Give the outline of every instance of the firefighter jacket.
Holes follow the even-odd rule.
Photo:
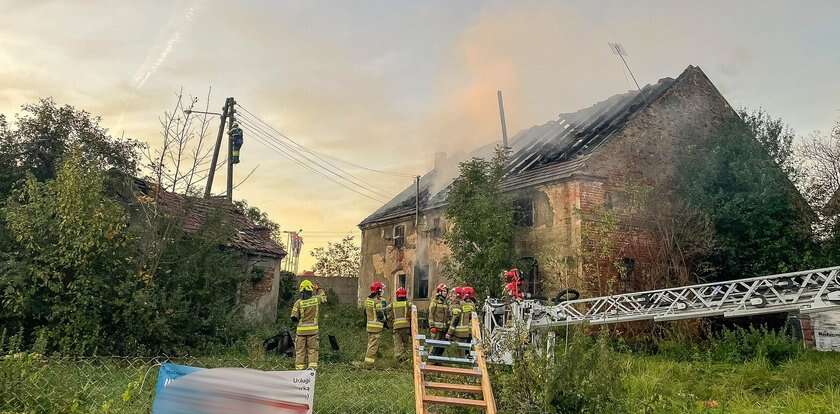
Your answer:
[[[472,314],[475,310],[475,302],[468,300],[460,301],[457,306],[454,306],[452,310],[452,318],[449,327],[448,334],[460,338],[469,338],[471,335],[471,322]]]
[[[430,302],[428,314],[429,326],[441,330],[446,330],[449,322],[449,306],[445,297],[438,295]]]
[[[392,329],[398,329],[409,328],[410,324],[409,319],[411,306],[410,302],[406,301],[401,301],[397,300],[391,304],[391,318],[393,322]]]
[[[293,305],[291,313],[291,317],[298,320],[296,331],[297,335],[312,335],[317,334],[319,329],[318,324],[319,308],[321,303],[326,301],[325,295],[321,294],[304,299],[298,299]]]
[[[385,311],[387,307],[386,302],[378,298],[367,298],[365,302],[366,329],[368,333],[379,333],[383,330],[385,318]]]

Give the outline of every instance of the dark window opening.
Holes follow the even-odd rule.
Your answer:
[[[432,236],[435,237],[441,237],[443,234],[443,230],[441,227],[441,221],[439,217],[437,217],[433,219],[433,231]]]
[[[534,215],[533,202],[531,198],[522,198],[514,201],[513,206],[513,220],[515,225],[521,227],[531,227],[534,223]]]
[[[414,297],[420,299],[425,299],[429,297],[429,273],[428,275],[429,266],[417,264],[414,268]]]
[[[405,241],[405,225],[398,225],[393,228],[393,240],[395,248],[400,248],[404,247]]]
[[[535,298],[543,298],[542,285],[540,277],[539,266],[538,261],[533,257],[523,257],[518,259],[516,264],[522,278],[522,284],[521,289],[527,296]]]
[[[398,287],[402,287],[405,288],[406,286],[406,274],[404,273],[402,273],[398,275]]]

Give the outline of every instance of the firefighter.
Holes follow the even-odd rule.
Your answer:
[[[452,307],[452,315],[449,328],[446,335],[447,340],[455,340],[459,342],[470,342],[472,338],[471,331],[471,327],[472,313],[476,310],[475,291],[472,287],[468,286],[456,288],[456,294],[458,298],[458,305]]]
[[[295,368],[301,370],[307,367],[307,356],[308,358],[308,368],[313,369],[318,368],[319,348],[319,333],[318,320],[320,303],[326,303],[326,296],[320,287],[308,280],[303,280],[299,286],[300,298],[296,300],[292,308],[291,315],[291,320],[297,324],[295,342]]]
[[[388,309],[387,303],[382,297],[385,287],[384,283],[375,280],[370,286],[370,293],[365,302],[366,329],[368,337],[367,349],[364,361],[366,367],[372,367],[375,361],[379,346],[380,337],[386,321],[386,313]]]
[[[411,304],[407,299],[407,290],[403,287],[396,289],[396,300],[392,303],[390,315],[392,322],[395,359],[399,361],[407,358],[407,353],[411,348],[411,341],[410,322],[409,318],[411,310]]]
[[[238,164],[239,160],[240,150],[243,144],[243,132],[236,121],[231,126],[229,133],[231,139],[232,147],[232,164]]]
[[[520,273],[518,269],[514,268],[510,270],[503,273],[503,277],[506,283],[504,287],[505,292],[512,300],[516,301],[520,301],[525,297],[521,290],[522,285],[522,281]]]
[[[428,313],[428,317],[430,329],[429,338],[436,340],[444,340],[447,331],[449,320],[449,302],[448,298],[449,290],[447,285],[443,283],[439,283],[436,288],[436,296],[430,303]],[[444,353],[444,348],[438,347],[432,348],[432,355],[436,356],[440,356]]]

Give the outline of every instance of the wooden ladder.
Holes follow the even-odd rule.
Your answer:
[[[484,355],[480,345],[481,337],[477,316],[474,312],[471,319],[472,343],[430,340],[418,333],[418,322],[416,305],[411,307],[411,326],[413,357],[415,397],[415,409],[418,414],[429,413],[428,408],[433,405],[446,405],[479,408],[484,410],[486,414],[496,414],[496,408]],[[469,356],[461,358],[431,356],[432,344],[436,347],[455,347],[470,352]],[[425,381],[424,374],[436,374],[456,378],[473,378],[480,381],[476,384]],[[473,395],[478,398],[468,398],[440,395],[438,394],[452,393]],[[459,365],[463,367],[453,367],[449,365]],[[433,390],[436,394],[429,393]]]

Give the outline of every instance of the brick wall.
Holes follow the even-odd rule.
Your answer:
[[[328,292],[332,292],[336,297],[339,304],[351,304],[356,303],[357,287],[360,279],[353,277],[331,277],[305,276],[296,276],[296,287],[302,280],[309,280],[320,285],[322,289]]]
[[[245,316],[254,321],[272,321],[276,318],[277,304],[279,292],[279,279],[278,275],[280,262],[277,258],[253,255],[248,255],[246,259],[246,275],[253,275],[254,279],[246,280],[240,285],[239,299],[243,307],[243,312]]]

